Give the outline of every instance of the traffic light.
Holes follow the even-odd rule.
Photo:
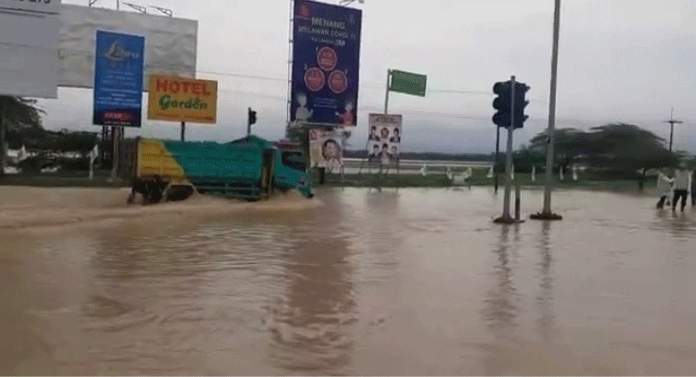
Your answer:
[[[525,84],[517,82],[515,89],[515,128],[523,128],[523,123],[529,118],[525,113],[525,108],[530,103],[526,99],[526,92],[531,88]]]
[[[493,117],[493,121],[498,127],[509,128],[511,124],[512,90],[512,81],[497,82],[493,87],[493,91],[497,96],[493,103],[494,109],[498,110]],[[515,82],[515,109],[514,128],[522,128],[524,123],[529,118],[524,113],[525,108],[529,103],[526,99],[526,92],[531,88],[523,83]]]
[[[510,128],[511,98],[511,89],[512,81],[507,81],[505,82],[497,82],[493,87],[493,91],[497,96],[493,102],[494,109],[498,110],[493,117],[493,122],[499,127],[506,128]]]
[[[248,110],[248,125],[250,126],[256,123],[257,120],[256,113],[257,115],[256,111],[255,111],[250,108]]]

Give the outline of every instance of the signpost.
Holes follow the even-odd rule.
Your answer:
[[[388,119],[389,111],[389,95],[391,91],[422,97],[426,97],[427,81],[427,76],[421,74],[389,69],[387,73],[387,78],[385,100],[384,119]],[[382,174],[382,168],[385,161],[395,160],[397,169],[397,177],[400,173],[400,145],[402,121],[401,115],[397,115],[398,119],[397,134],[398,142],[394,144],[387,143],[390,153],[386,153],[387,156],[392,156],[380,160],[380,178]],[[366,147],[368,150],[368,166],[371,171],[371,161],[376,152],[371,147],[375,144],[369,138]],[[374,124],[373,119],[379,119],[380,114],[370,114],[370,127],[372,128]],[[361,173],[364,160],[363,159],[359,170]],[[394,152],[390,152],[393,148],[397,148]],[[392,120],[392,123],[397,122]]]
[[[391,84],[389,90],[393,91],[422,97],[426,96],[427,75],[412,73],[396,70],[390,70],[391,74]]]

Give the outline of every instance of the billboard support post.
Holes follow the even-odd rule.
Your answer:
[[[5,174],[5,166],[6,156],[7,152],[5,147],[6,145],[5,140],[6,136],[5,127],[6,122],[5,121],[6,113],[5,109],[6,107],[5,102],[6,98],[0,97],[0,178],[4,178]]]
[[[112,127],[113,148],[112,157],[111,181],[118,181],[118,174],[120,154],[120,134],[122,130],[120,127]]]

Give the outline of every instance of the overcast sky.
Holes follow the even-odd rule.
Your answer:
[[[513,74],[532,88],[527,94],[532,99],[525,128],[515,134],[517,146],[547,127],[554,0],[364,0],[363,19],[358,125],[350,142],[356,149],[365,146],[368,113],[383,111],[387,68],[428,74],[427,98],[413,97],[397,93],[390,95],[390,113],[404,113],[403,150],[461,152],[488,152],[494,149],[496,131],[492,123],[492,84],[506,80]],[[610,122],[629,122],[650,129],[667,139],[670,126],[660,123],[668,118],[671,106],[675,108],[675,117],[685,121],[675,133],[676,148],[692,150],[696,145],[696,14],[691,0],[562,0],[557,112],[557,126],[586,128]],[[131,0],[137,5],[155,5],[172,9],[176,17],[198,20],[198,78],[219,80],[220,94],[217,126],[187,124],[187,139],[227,141],[245,135],[246,110],[249,105],[257,110],[259,120],[253,131],[264,138],[277,139],[283,136],[286,118],[289,0]],[[58,99],[40,101],[47,113],[45,124],[50,129],[100,130],[91,124],[92,91],[60,88]],[[179,124],[144,121],[142,130],[128,130],[126,134],[162,138],[179,138]],[[261,76],[269,79],[253,79],[214,74],[210,72]],[[115,9],[116,0],[99,0],[95,6]],[[89,0],[62,0],[66,3],[86,5]]]

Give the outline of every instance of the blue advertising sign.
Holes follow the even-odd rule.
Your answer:
[[[292,82],[291,101],[291,121],[306,124],[356,125],[359,75],[359,63],[362,11],[357,9],[306,0],[295,0],[294,5]]]
[[[124,127],[141,127],[144,55],[144,37],[97,30],[94,93],[93,123],[96,125]]]

